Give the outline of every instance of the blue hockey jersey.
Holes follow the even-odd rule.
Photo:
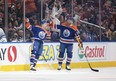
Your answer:
[[[47,35],[46,30],[39,26],[32,26],[31,29],[30,29],[33,35],[32,39],[43,40],[45,39]]]
[[[69,27],[61,25],[57,25],[57,29],[60,29],[60,42],[64,43],[71,44],[74,42],[75,38],[75,36],[78,36],[79,35],[79,31],[74,29],[74,28]]]

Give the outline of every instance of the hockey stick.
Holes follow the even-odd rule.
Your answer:
[[[92,67],[89,61],[88,60],[86,55],[84,53],[84,55],[89,66],[89,67],[92,71],[99,72],[99,70],[97,69],[92,68]]]
[[[48,63],[51,69],[53,70],[54,69],[50,63]],[[45,60],[47,63],[47,60],[43,54],[44,61]]]
[[[89,66],[89,67],[92,71],[99,72],[99,70],[95,69],[93,69],[89,61],[88,60],[88,59],[84,51],[83,45],[82,48],[78,48],[82,51],[80,52],[83,53]]]
[[[43,54],[44,61],[45,60],[47,63],[47,60]]]

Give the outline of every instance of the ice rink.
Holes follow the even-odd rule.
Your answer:
[[[35,72],[31,71],[26,71],[10,72],[0,72],[0,81],[116,81],[116,66],[114,69],[114,67],[112,68],[96,68],[99,69],[99,72],[95,72],[90,70],[89,68],[85,69],[72,69],[71,71],[67,71],[64,69],[60,71],[54,70],[49,70],[41,69],[37,69],[39,70]]]

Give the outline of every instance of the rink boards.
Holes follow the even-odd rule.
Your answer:
[[[78,48],[78,43],[74,43],[73,48],[73,56],[71,64],[71,68],[86,68],[90,67],[88,65],[85,57],[84,54],[85,53],[88,59],[91,64],[92,67],[116,67],[116,53],[115,49],[116,47],[116,43],[114,42],[108,43],[110,42],[101,42],[103,43],[95,42],[91,42],[89,43],[84,43],[84,47],[83,52]],[[29,62],[31,51],[31,43],[0,43],[0,71],[24,71],[29,70],[29,68],[30,60]],[[37,68],[48,69],[56,69],[57,67],[57,59],[59,52],[59,43],[44,43],[44,49],[42,55],[38,61]],[[65,68],[66,56],[66,52],[65,54],[63,64],[63,68]],[[45,58],[44,60],[43,56],[44,54]],[[46,58],[47,62],[45,60]]]

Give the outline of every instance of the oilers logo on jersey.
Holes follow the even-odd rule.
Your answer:
[[[70,31],[67,29],[65,29],[63,33],[64,37],[69,37],[70,35]]]
[[[64,43],[71,44],[74,42],[75,38],[75,36],[78,36],[77,32],[78,30],[71,27],[61,25],[57,25],[57,29],[60,29],[60,42]]]
[[[42,39],[44,39],[46,35],[44,31],[42,31],[38,33],[38,36]]]

